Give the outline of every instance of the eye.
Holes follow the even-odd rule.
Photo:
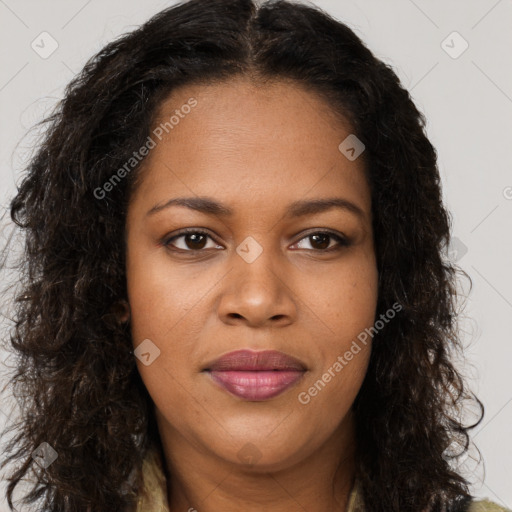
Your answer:
[[[223,247],[217,244],[207,232],[194,229],[182,231],[175,235],[162,241],[162,245],[173,251],[180,252],[199,252],[205,249],[217,248],[222,249]],[[349,240],[344,236],[327,231],[320,231],[318,232],[311,232],[296,243],[299,249],[312,250],[316,252],[329,252],[339,250],[343,247],[350,245]],[[308,240],[312,248],[303,247],[299,246]],[[208,238],[212,241],[213,245],[207,248],[207,242]],[[175,242],[181,239],[181,247]],[[333,239],[336,243],[333,245],[330,243]]]
[[[302,238],[298,243],[299,244],[306,240],[310,240],[310,244],[314,249],[309,249],[306,247],[298,247],[302,249],[313,250],[317,252],[329,252],[338,250],[351,244],[346,237],[327,231],[323,231],[321,232],[313,232]],[[333,238],[337,243],[330,247],[330,242]]]
[[[213,241],[212,237],[206,232],[195,230],[186,230],[163,241],[162,245],[172,250],[187,252],[201,251],[206,248],[223,248],[215,243],[213,243],[213,247],[206,247],[206,243],[208,238]],[[182,238],[182,247],[178,247],[174,242]]]

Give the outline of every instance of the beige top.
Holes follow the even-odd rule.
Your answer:
[[[138,500],[137,512],[170,512],[167,500],[167,487],[160,454],[155,448],[151,448],[143,462],[143,469],[144,487],[146,492],[141,494]],[[469,508],[469,512],[512,512],[508,509],[502,507],[488,500],[474,501]],[[358,489],[357,480],[349,496],[347,512],[364,512],[364,507]]]

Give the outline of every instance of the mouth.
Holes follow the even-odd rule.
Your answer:
[[[211,376],[212,381],[231,394],[245,400],[254,401],[260,401],[269,399],[279,395],[289,388],[301,379],[307,370],[306,366],[298,359],[278,351],[267,351],[255,352],[248,350],[240,350],[227,354],[207,365],[203,370]]]

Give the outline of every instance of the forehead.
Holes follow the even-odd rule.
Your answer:
[[[277,202],[307,197],[333,195],[337,192],[359,202],[362,209],[370,209],[369,190],[365,175],[363,157],[351,161],[340,151],[339,145],[353,133],[350,124],[334,111],[326,100],[293,82],[275,81],[262,84],[241,78],[215,84],[183,86],[173,91],[160,105],[150,134],[155,144],[145,161],[142,173],[141,193],[145,196],[165,195],[167,199],[179,195],[215,195],[221,202],[234,204],[240,201],[259,203],[259,207],[274,208]]]

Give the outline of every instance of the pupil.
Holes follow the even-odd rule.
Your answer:
[[[324,240],[324,243],[320,243],[321,246],[320,249],[324,249],[328,247],[329,245],[329,238],[330,236],[326,234],[319,234],[315,235],[312,235],[309,237],[315,240],[318,240],[319,238]],[[314,246],[314,242],[312,245]]]
[[[195,250],[201,249],[204,246],[204,235],[198,234],[188,234],[186,238],[187,242],[187,246],[192,249]],[[202,239],[203,244],[201,246],[201,241],[198,242],[198,238],[199,239],[203,237],[203,241]],[[194,239],[192,241],[192,247],[190,247],[191,244],[189,243],[190,239]],[[194,246],[194,243],[200,245],[198,246]]]

